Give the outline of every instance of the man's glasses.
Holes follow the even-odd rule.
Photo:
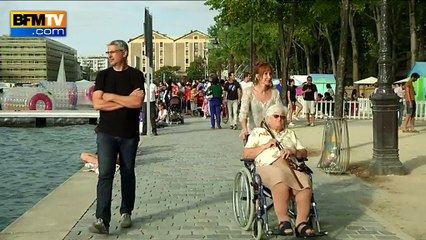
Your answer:
[[[276,119],[280,118],[282,120],[286,119],[286,117],[282,115],[274,114],[275,115],[271,115]]]
[[[120,51],[124,51],[122,50],[116,50],[112,51],[109,51],[105,52],[107,55],[116,53]]]

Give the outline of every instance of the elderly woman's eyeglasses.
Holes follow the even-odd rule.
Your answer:
[[[282,115],[274,114],[275,115],[271,115],[276,119],[280,118],[281,120],[285,120],[286,118],[286,117]]]

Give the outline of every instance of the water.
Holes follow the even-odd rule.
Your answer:
[[[75,125],[73,126],[38,128],[14,128],[0,127],[0,231],[29,209],[58,186],[80,169],[83,165],[79,158],[81,152],[96,152],[96,136],[93,130],[95,125]]]

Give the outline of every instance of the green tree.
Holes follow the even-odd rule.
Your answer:
[[[180,67],[178,66],[164,66],[159,69],[160,70],[155,71],[154,76],[154,82],[157,83],[162,82],[160,81],[166,80],[166,81],[170,79],[174,80],[178,79],[176,72],[180,70]]]
[[[186,70],[187,78],[190,80],[200,80],[204,78],[205,68],[202,58],[197,58],[192,62],[191,62],[189,67]]]

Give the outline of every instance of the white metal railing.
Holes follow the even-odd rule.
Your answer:
[[[369,98],[358,98],[358,101],[344,101],[343,106],[344,111],[345,115],[348,119],[360,119],[364,120],[373,118],[372,103]],[[335,101],[319,101],[316,106],[316,118],[324,118],[333,116]],[[416,103],[416,120],[426,120],[426,101],[420,101]],[[404,117],[406,113],[406,108],[404,105]],[[303,99],[299,100],[303,106]]]

